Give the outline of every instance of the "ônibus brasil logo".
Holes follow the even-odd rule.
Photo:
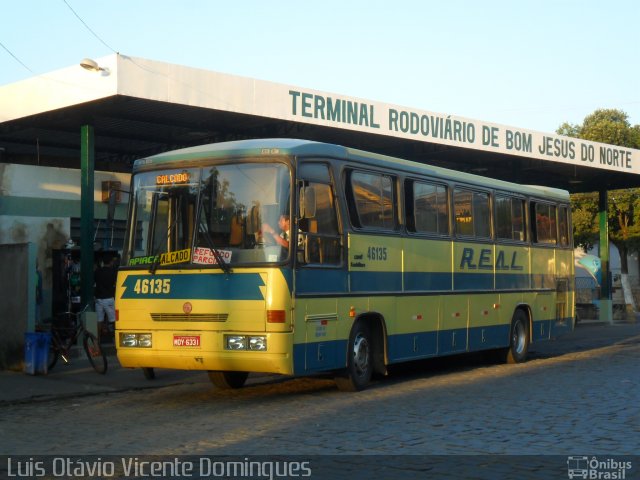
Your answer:
[[[632,467],[632,462],[612,458],[600,459],[594,456],[590,457],[586,456],[569,456],[567,460],[567,473],[569,479],[579,478],[584,479],[611,480],[623,480],[627,478],[627,471],[630,471]]]

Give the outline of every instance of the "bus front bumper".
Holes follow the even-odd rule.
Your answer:
[[[239,371],[283,374],[288,375],[293,374],[293,360],[292,351],[293,335],[289,333],[248,333],[244,332],[236,334],[228,332],[158,331],[152,333],[151,347],[135,346],[123,346],[122,338],[128,334],[141,333],[133,330],[116,330],[117,356],[121,366],[129,368],[158,368],[194,370]],[[227,336],[266,336],[267,351],[231,350],[224,348]]]

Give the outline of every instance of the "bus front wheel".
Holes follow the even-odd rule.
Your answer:
[[[226,390],[231,389],[237,389],[243,387],[248,377],[248,372],[228,371],[209,371],[208,374],[210,380],[213,385],[220,389]]]
[[[350,337],[348,347],[347,369],[342,375],[336,376],[335,380],[337,385],[340,390],[353,392],[363,390],[370,382],[373,370],[373,355],[371,333],[367,324],[361,321],[356,323],[353,328]]]
[[[504,359],[506,363],[514,364],[525,361],[528,353],[529,343],[529,323],[527,313],[521,309],[515,311],[512,321],[510,333],[509,347],[506,349]]]

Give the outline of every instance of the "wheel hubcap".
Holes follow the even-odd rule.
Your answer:
[[[366,338],[360,334],[358,334],[355,339],[354,343],[353,356],[353,361],[356,373],[358,376],[362,376],[366,374],[369,364],[369,347],[368,342]]]
[[[515,352],[519,354],[523,353],[525,348],[526,342],[526,331],[523,324],[520,322],[518,322],[514,325],[512,342]]]

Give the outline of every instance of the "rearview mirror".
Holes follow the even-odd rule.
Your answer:
[[[299,207],[300,213],[300,218],[311,218],[315,217],[316,213],[316,201],[315,192],[314,188],[310,186],[300,188],[300,203]]]
[[[116,203],[116,198],[117,192],[114,190],[109,190],[108,206],[107,215],[107,224],[110,225],[113,223],[115,215]]]

